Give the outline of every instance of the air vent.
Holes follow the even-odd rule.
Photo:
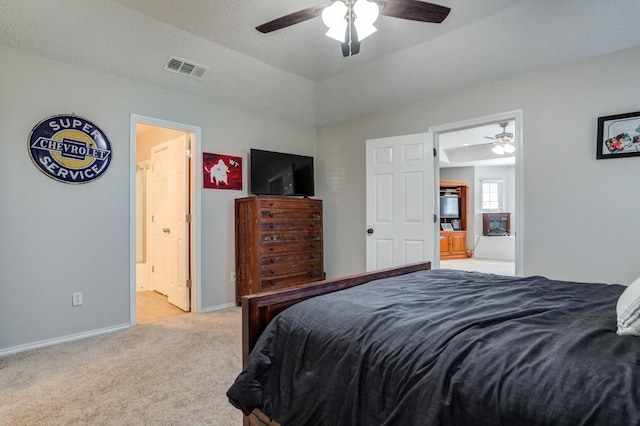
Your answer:
[[[208,67],[191,62],[171,55],[165,65],[164,70],[201,80],[204,74],[208,69]]]

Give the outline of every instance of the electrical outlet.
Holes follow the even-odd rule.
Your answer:
[[[82,292],[74,292],[72,295],[72,306],[79,306],[83,304],[83,299]]]
[[[235,283],[236,281],[236,273],[234,272],[233,271],[230,275],[230,279],[231,283]]]

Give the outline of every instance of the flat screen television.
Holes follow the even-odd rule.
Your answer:
[[[457,197],[440,197],[440,218],[447,218],[456,219],[460,217],[460,199]]]
[[[250,154],[250,193],[258,195],[314,196],[314,170],[313,157],[279,152],[251,149]]]

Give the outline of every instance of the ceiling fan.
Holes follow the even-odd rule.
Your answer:
[[[494,145],[495,145],[492,149],[493,152],[499,155],[510,154],[515,151],[514,138],[514,133],[506,132],[506,128],[509,123],[507,122],[500,122],[498,126],[502,127],[502,132],[497,134],[493,137],[485,137],[485,138],[494,140]]]
[[[322,15],[322,19],[329,29],[326,35],[341,42],[343,56],[348,57],[360,52],[360,42],[377,30],[373,25],[379,14],[396,18],[423,22],[440,23],[446,18],[451,9],[447,7],[416,0],[333,0],[331,5],[314,6],[281,17],[256,27],[257,30],[263,33],[267,33],[309,20]]]

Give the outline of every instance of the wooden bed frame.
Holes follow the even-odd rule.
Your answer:
[[[289,287],[281,290],[276,290],[249,295],[242,297],[242,320],[243,334],[242,338],[243,366],[261,334],[271,320],[279,313],[288,307],[312,297],[344,289],[380,279],[401,275],[418,271],[431,269],[431,262],[421,262],[392,268],[358,274]],[[260,426],[264,425],[271,426],[278,426],[277,422],[271,421],[257,409],[249,416],[244,417],[244,425]]]

